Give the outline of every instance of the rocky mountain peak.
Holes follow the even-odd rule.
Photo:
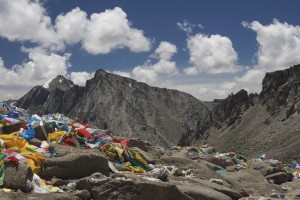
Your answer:
[[[288,108],[300,107],[300,65],[296,65],[288,69],[277,71],[271,73],[267,73],[263,80],[262,87],[262,91],[259,96],[263,104],[267,106],[268,110],[273,114],[277,112],[281,109],[280,107]]]
[[[107,76],[105,75],[109,74],[104,70],[102,69],[98,69],[95,73],[95,77]]]
[[[67,91],[68,90],[74,86],[74,83],[71,81],[67,79],[63,76],[62,75],[58,75],[58,76],[52,79],[51,79],[44,84],[43,87],[49,91],[51,91],[57,89],[57,88],[63,91]]]
[[[183,134],[198,135],[203,132],[201,127],[210,122],[209,111],[205,105],[199,100],[188,94],[175,90],[171,90],[164,88],[151,87],[144,83],[138,82],[132,79],[109,73],[101,69],[97,71],[92,79],[88,80],[85,87],[79,87],[63,77],[59,76],[50,81],[47,88],[40,87],[39,93],[33,91],[33,90],[19,100],[17,105],[26,109],[31,113],[50,113],[57,112],[62,113],[95,126],[104,127],[114,132],[127,136],[135,136],[143,139],[155,141],[158,144],[165,146],[177,145]],[[39,102],[39,104],[33,104],[33,99],[40,99],[43,98],[43,102]],[[45,95],[38,96],[43,92]]]
[[[287,162],[300,158],[300,144],[299,146],[300,130],[300,65],[295,65],[288,69],[267,73],[264,78],[262,84],[262,90],[259,95],[249,94],[243,90],[235,94],[231,94],[212,110],[212,126],[204,133],[202,138],[208,143],[214,145],[219,151],[230,150],[235,151],[237,150],[244,155],[257,157],[256,156],[264,153],[268,157],[285,160]]]

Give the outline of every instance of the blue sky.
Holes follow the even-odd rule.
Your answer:
[[[90,78],[97,69],[102,68],[110,72],[129,77],[153,86],[172,88],[187,92],[202,100],[211,100],[215,98],[224,98],[229,94],[244,88],[251,92],[260,92],[262,78],[266,72],[287,68],[300,62],[298,54],[300,50],[300,14],[298,10],[300,2],[296,0],[284,1],[275,0],[263,1],[254,0],[250,1],[233,0],[229,1],[201,1],[197,0],[181,1],[112,0],[106,1],[92,0],[88,1],[80,0],[73,1],[65,0],[41,1],[19,0],[0,0],[0,73],[2,77],[0,81],[0,99],[18,98],[25,94],[32,86],[41,85],[48,80],[59,74],[64,75],[79,85],[84,85],[85,81]]]

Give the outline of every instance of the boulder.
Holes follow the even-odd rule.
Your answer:
[[[146,162],[150,164],[154,164],[155,160],[153,156],[150,154],[149,154],[146,152],[137,147],[133,147],[133,151],[134,150],[140,153],[143,158],[144,158]]]
[[[90,151],[89,151],[81,149],[76,148],[71,146],[67,146],[58,144],[58,145],[51,144],[49,147],[49,152],[54,153],[55,153],[57,157],[66,156],[64,155],[70,154],[74,154],[84,152],[89,153],[87,152],[92,152]]]
[[[209,200],[230,200],[233,199],[224,194],[210,188],[201,186],[189,185],[177,185],[177,187],[178,189],[194,199]]]
[[[220,170],[224,169],[222,167],[209,162],[204,160],[199,160],[197,161],[201,163],[210,169],[214,171]]]
[[[96,172],[99,172],[106,175],[109,175],[109,170],[108,161],[105,156],[105,154],[101,152],[91,151],[87,152],[83,151],[80,153],[71,153],[64,156],[52,158],[45,158],[45,169],[39,173],[40,177],[48,179],[54,177],[54,176],[61,179],[76,179],[85,177],[90,175]]]
[[[87,190],[78,190],[76,191],[75,191],[74,195],[78,197],[83,200],[86,200],[91,198],[91,193]]]
[[[65,180],[59,179],[55,177],[51,179],[51,183],[55,186],[59,186],[57,187],[61,186],[66,185],[70,182],[67,180]]]
[[[226,159],[224,158],[211,157],[209,156],[200,155],[199,158],[202,160],[204,160],[213,164],[219,166],[223,168],[226,168],[227,164]]]
[[[169,156],[162,156],[161,158],[156,160],[155,162],[156,164],[160,164],[168,166],[173,166],[173,165],[177,167],[181,170],[191,170],[191,173],[196,176],[202,179],[208,180],[212,178],[221,178],[221,176],[217,173],[214,171],[210,169],[204,164],[201,163],[201,161],[193,160],[186,158],[175,157]]]
[[[26,194],[27,193],[20,194],[16,194],[19,196],[14,199],[16,200],[22,200],[26,199],[31,200],[82,200],[82,198],[77,195],[76,192],[64,192],[62,193],[51,193],[44,195],[46,194],[40,194],[32,193]]]
[[[31,191],[32,187],[31,182],[33,178],[33,173],[31,169],[31,168],[24,164],[21,164],[17,165],[14,163],[5,163],[5,170],[4,187],[7,188],[15,190],[21,189],[23,192],[27,192]]]
[[[260,172],[256,170],[250,169],[243,169],[237,172],[231,172],[221,173],[222,179],[230,183],[232,186],[231,188],[235,190],[244,196],[255,193],[259,195],[269,196],[272,192],[273,191],[277,192],[282,189],[280,188],[282,187],[272,184],[270,184]]]
[[[208,154],[215,153],[215,151],[214,147],[210,146],[204,146],[201,148],[204,153]]]
[[[210,181],[199,179],[191,178],[187,179],[192,182],[195,185],[199,185],[203,187],[210,188],[222,193],[232,198],[233,199],[239,199],[243,197],[238,191],[231,189],[229,184],[221,179],[214,179],[217,180],[221,180],[223,185],[218,184],[212,181],[213,179],[208,180]]]
[[[38,123],[35,127],[34,125],[35,137],[36,138],[40,140],[47,140],[47,138],[48,134],[54,132],[55,130],[54,128],[49,125],[49,124],[46,123],[42,126],[41,127]]]
[[[0,190],[0,194],[1,200],[15,200],[16,199],[15,195],[13,195],[9,193],[3,192],[5,191]]]
[[[275,173],[267,176],[265,178],[270,181],[272,180],[272,182],[276,184],[280,184],[284,183],[288,181],[292,181],[293,177],[292,173],[281,172],[277,172],[279,173]]]
[[[148,141],[144,141],[140,139],[134,138],[130,139],[129,140],[130,146],[133,147],[137,147],[142,150],[146,152],[148,151],[150,146],[152,146]]]
[[[40,146],[42,142],[42,141],[36,138],[34,138],[30,140],[29,143],[30,144],[35,146],[40,147]]]
[[[3,126],[2,129],[2,134],[9,134],[13,132],[19,131],[23,124],[24,125],[26,124],[24,123],[15,123],[15,124]]]
[[[263,161],[262,161],[254,158],[247,161],[247,166],[252,169],[257,170],[264,176],[271,175],[269,174],[275,173],[280,171],[280,170],[273,166],[272,166],[269,164]]]
[[[191,200],[193,199],[182,192],[174,185],[167,184],[158,182],[152,182],[148,181],[144,182],[139,181],[135,182],[130,180],[119,180],[113,179],[99,186],[97,186],[92,188],[92,193],[93,199],[97,200],[104,199],[110,200],[111,199],[136,200],[142,199],[145,200],[174,200],[172,199],[181,200]]]

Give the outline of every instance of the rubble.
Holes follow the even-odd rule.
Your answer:
[[[175,146],[169,149],[154,146],[142,140],[118,137],[109,131],[91,127],[86,124],[72,120],[61,114],[51,114],[40,116],[35,115],[29,116],[25,113],[13,109],[4,114],[0,114],[1,124],[0,144],[1,152],[1,173],[0,184],[2,188],[0,192],[1,199],[54,199],[58,198],[71,199],[178,199],[186,200],[199,199],[233,199],[276,198],[282,196],[289,198],[297,198],[299,194],[299,188],[295,188],[293,182],[299,182],[300,167],[298,163],[294,162],[289,165],[285,165],[278,160],[268,159],[264,156],[247,160],[245,157],[235,152],[219,153],[213,147],[206,145],[195,147],[183,147]]]

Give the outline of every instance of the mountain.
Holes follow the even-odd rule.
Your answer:
[[[289,162],[294,159],[300,161],[300,69],[300,65],[296,65],[288,69],[267,73],[262,82],[262,90],[260,94],[248,94],[244,89],[235,94],[232,94],[218,104],[212,111],[212,124],[195,144],[208,143],[214,146],[219,151],[232,151],[239,152],[248,156],[252,156],[256,157],[264,153],[269,157],[275,158]]]
[[[165,146],[178,145],[199,145],[207,143],[215,147],[219,152],[226,151],[232,151],[239,152],[248,157],[256,157],[264,153],[268,156],[288,162],[294,159],[300,161],[300,83],[300,65],[296,65],[288,69],[267,73],[262,84],[262,90],[260,94],[249,94],[244,90],[229,95],[226,99],[209,102],[202,102],[188,94],[175,90],[171,90],[163,88],[151,87],[146,84],[131,79],[108,73],[102,70],[98,70],[93,78],[88,80],[85,87],[80,87],[61,76],[56,77],[47,84],[35,87],[19,100],[16,105],[25,109],[32,113],[40,114],[58,112],[63,113],[77,120],[110,130],[123,136],[138,137]]]
[[[63,113],[70,117],[87,123],[93,125],[107,129],[124,136],[138,137],[165,146],[177,145],[179,143],[185,144],[187,142],[184,138],[189,135],[198,136],[203,135],[204,127],[211,123],[210,111],[201,101],[186,93],[181,92],[164,88],[151,87],[144,83],[138,82],[134,80],[106,72],[102,70],[98,70],[92,79],[88,80],[85,87],[81,87],[74,84],[62,76],[58,76],[43,86],[37,86],[32,89],[17,102],[16,106],[26,109],[32,114],[36,113],[38,114],[58,112]]]

